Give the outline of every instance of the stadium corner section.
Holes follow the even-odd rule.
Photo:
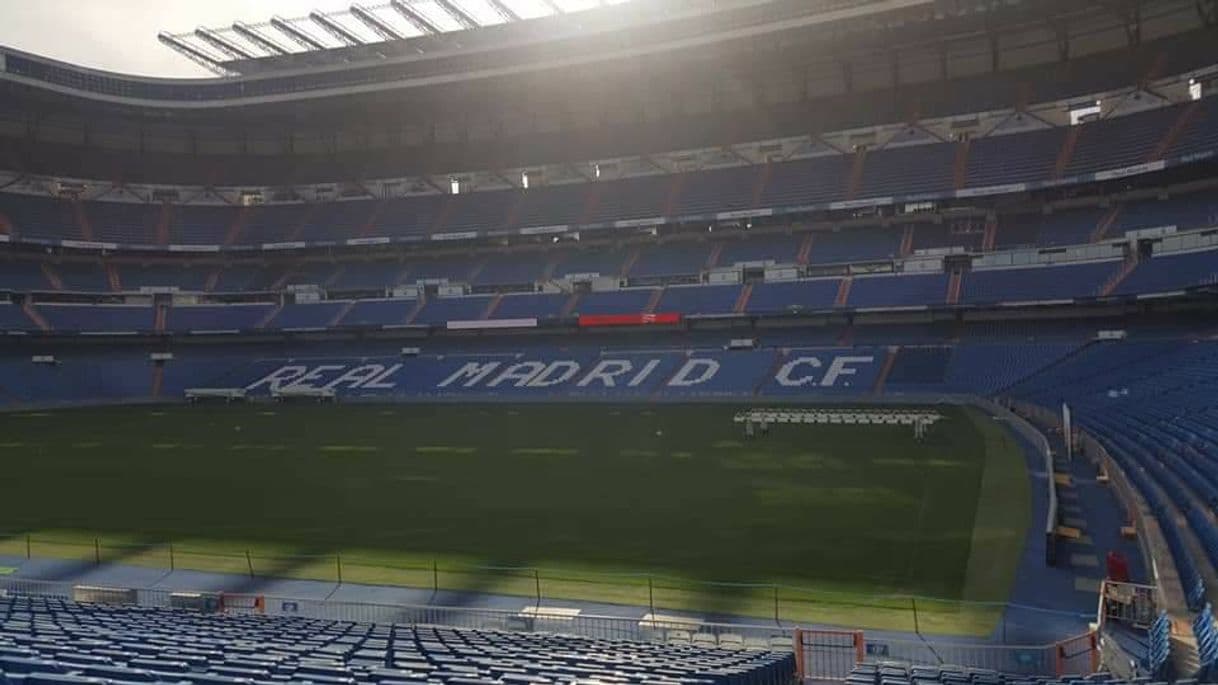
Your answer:
[[[407,405],[273,405],[118,407],[0,414],[8,440],[0,448],[12,474],[0,513],[13,527],[0,542],[0,555],[20,575],[36,572],[26,557],[72,558],[78,575],[124,566],[223,573],[209,583],[273,589],[283,579],[424,588],[469,606],[491,596],[533,598],[531,602],[597,602],[714,616],[974,637],[996,636],[1025,542],[1030,503],[1019,444],[983,411],[943,408],[955,429],[916,444],[908,427],[791,426],[750,443],[730,420],[736,408],[727,404]],[[533,523],[525,537],[494,523],[513,514]],[[368,521],[402,520],[426,523],[430,517],[438,529],[371,526]],[[598,530],[609,515],[628,524],[581,541],[580,530]],[[112,484],[100,492],[95,480],[62,478],[73,469]],[[393,511],[407,489],[418,509]],[[174,513],[162,521],[147,514],[158,509]],[[500,510],[471,506],[487,499]],[[39,460],[17,460],[34,448]],[[1062,635],[1027,635],[1046,642]],[[408,443],[408,459],[394,450]],[[217,508],[215,492],[229,492]],[[642,538],[638,531],[670,532]],[[185,491],[165,484],[192,483]],[[445,490],[450,478],[462,487]]]

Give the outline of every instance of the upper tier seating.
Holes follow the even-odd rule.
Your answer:
[[[418,304],[418,300],[390,299],[378,299],[376,300],[362,300],[355,303],[346,313],[340,321],[341,325],[348,326],[385,326],[404,325],[412,312]]]
[[[289,617],[214,615],[170,609],[77,604],[57,599],[15,597],[0,600],[0,681],[77,683],[166,681],[206,683],[221,682],[434,683],[445,685],[520,685],[594,680],[633,685],[786,685],[794,676],[795,662],[792,653],[716,649],[543,634],[335,621]]]
[[[575,307],[573,313],[584,315],[626,313],[643,313],[656,290],[649,287],[623,290],[594,292],[583,295],[579,298]]]
[[[181,305],[172,307],[169,311],[167,326],[169,330],[180,332],[193,331],[253,330],[274,311],[274,306],[267,304],[239,304],[237,305]]]
[[[51,270],[58,276],[63,285],[63,289],[67,291],[94,292],[105,292],[111,290],[111,285],[104,266],[100,263],[63,262],[52,266]]]
[[[0,302],[0,331],[19,331],[36,330],[37,326],[25,314],[20,306],[6,302]]]
[[[840,286],[840,279],[816,279],[801,281],[765,283],[754,284],[746,309],[748,313],[777,313],[801,310],[811,311],[831,309],[834,305]]]
[[[741,291],[742,285],[705,285],[703,286],[672,286],[665,289],[656,307],[657,312],[677,312],[687,314],[728,314],[733,312]]]
[[[209,277],[215,269],[177,264],[149,264],[147,265],[125,265],[117,267],[119,284],[123,290],[136,290],[147,287],[173,287],[187,291],[204,291]]]
[[[475,274],[472,280],[473,285],[511,285],[530,284],[542,279],[550,263],[556,259],[550,252],[513,252],[489,256],[475,267]]]
[[[939,142],[903,147],[879,149],[868,153],[864,165],[858,197],[879,197],[928,193],[942,193],[952,190],[952,175],[955,147],[950,144]]]
[[[712,253],[712,246],[705,243],[682,241],[671,243],[644,247],[639,250],[637,259],[632,266],[628,276],[636,278],[663,276],[696,275],[706,268]]]
[[[18,239],[105,241],[141,245],[194,244],[212,245],[342,241],[375,236],[414,236],[561,225],[598,224],[665,217],[704,216],[753,208],[789,208],[860,198],[908,196],[952,191],[959,142],[940,142],[920,128],[912,128],[884,146],[860,157],[819,146],[820,156],[760,165],[521,189],[477,191],[396,198],[253,206],[171,206],[99,200],[91,202],[0,193],[0,210]],[[1064,158],[1063,178],[1144,163],[1163,152],[1168,158],[1218,149],[1218,96],[1201,101],[1106,118],[1070,130],[1058,128],[984,136],[970,141],[963,179],[965,187],[983,187],[1051,180],[1069,135],[1078,135],[1072,153]],[[857,186],[851,189],[852,173],[860,159],[862,164]],[[1020,127],[1018,114],[1001,131]],[[1172,130],[1180,132],[1173,141],[1165,136]]]
[[[416,299],[383,299],[383,293],[358,301],[331,294],[331,299],[313,304],[286,305],[270,321],[265,319],[275,307],[270,304],[176,304],[168,308],[168,331],[270,329],[419,324],[441,325],[450,320],[542,318],[584,314],[635,314],[649,311],[701,315],[723,315],[736,313],[775,314],[829,310],[839,306],[838,297],[845,295],[842,306],[861,309],[939,306],[949,304],[951,276],[943,272],[921,273],[854,275],[847,284],[839,277],[752,283],[748,285],[674,285],[572,294],[564,292],[432,297],[420,308]],[[1141,259],[1128,273],[1121,259],[1050,265],[978,269],[962,274],[958,303],[969,305],[1070,300],[1104,295],[1121,296],[1165,293],[1218,283],[1218,250],[1167,254]],[[53,331],[151,331],[151,307],[39,303],[37,311],[52,310],[46,321]],[[364,268],[359,263],[345,267],[319,263],[307,269],[268,271],[244,267],[224,270],[218,290],[237,280],[250,290],[286,282],[313,269],[332,275]],[[9,330],[38,330],[37,323],[17,311],[4,319]],[[197,284],[203,270],[186,270],[184,277]],[[458,260],[443,267],[466,271]],[[391,264],[381,275],[395,273],[397,265]],[[143,311],[139,316],[126,315],[133,310]],[[151,283],[165,280],[146,276]],[[328,280],[305,276],[301,280]],[[384,287],[369,289],[384,292]]]
[[[24,292],[54,290],[44,275],[40,262],[22,260],[0,262],[0,290],[26,291]]]
[[[558,317],[571,296],[563,293],[532,293],[508,295],[501,298],[491,317],[497,319]]]
[[[144,332],[154,330],[154,309],[149,306],[121,305],[65,304],[40,304],[37,308],[38,312],[54,330],[65,331],[104,332]]]
[[[338,319],[349,303],[330,301],[313,303],[297,303],[285,304],[271,320],[266,324],[267,328],[284,329],[325,328]]]
[[[1089,262],[1071,265],[977,270],[964,274],[960,302],[981,303],[1064,300],[1098,296],[1105,283],[1119,271],[1122,262],[1118,261]]]
[[[1204,285],[1213,285],[1218,283],[1218,255],[1213,250],[1209,251],[1159,255],[1147,260],[1142,260],[1131,274],[1124,279],[1114,290],[1114,294],[1123,295],[1166,292]]]
[[[327,286],[330,291],[354,290],[383,290],[399,284],[407,274],[407,265],[394,261],[372,261],[370,262],[352,262],[341,265],[337,273]]]
[[[1081,126],[1077,143],[1071,160],[1066,166],[1063,173],[1066,177],[1135,165],[1149,161],[1157,145],[1188,105],[1176,105],[1170,107],[1152,110],[1134,115],[1109,117]]]
[[[1065,130],[1055,128],[1028,132],[997,135],[979,138],[971,141],[966,175],[966,187],[983,187],[1044,180],[1050,176],[1058,153],[1065,137]],[[1017,113],[1016,118],[1029,116]]]
[[[892,259],[899,256],[902,233],[899,229],[883,227],[862,227],[830,232],[819,232],[814,235],[809,261],[812,264],[826,264],[871,261]]]
[[[757,236],[742,240],[724,242],[717,261],[717,266],[729,266],[740,263],[772,262],[778,264],[792,264],[796,263],[800,249],[808,235],[785,236],[781,235],[768,235],[766,236]]]
[[[948,281],[948,276],[943,273],[926,274],[886,275],[856,277],[852,283],[847,304],[858,308],[920,306],[942,304],[946,301]]]
[[[1046,214],[1030,214],[1005,217],[1000,221],[994,244],[1000,249],[1034,246],[1047,247],[1085,244],[1089,242],[1092,234],[1108,211],[1101,208],[1085,208],[1083,209],[1061,210]]]
[[[1117,237],[1132,230],[1173,226],[1180,231],[1218,226],[1218,198],[1212,193],[1202,193],[1172,197],[1167,200],[1155,199],[1124,203],[1109,234],[1110,237]]]
[[[411,323],[418,324],[443,324],[448,321],[463,320],[474,320],[483,319],[494,298],[483,296],[477,297],[460,297],[432,298],[427,301]]]

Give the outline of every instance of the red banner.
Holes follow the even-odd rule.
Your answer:
[[[580,315],[578,321],[578,326],[585,327],[622,326],[668,324],[675,324],[681,322],[681,315],[677,313],[657,313],[653,314],[639,313],[632,314]]]

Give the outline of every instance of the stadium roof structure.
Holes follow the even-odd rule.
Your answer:
[[[294,18],[272,17],[266,21],[252,24],[238,21],[226,27],[200,27],[191,32],[161,32],[159,41],[199,65],[221,76],[250,74],[304,66],[332,65],[429,51],[434,48],[452,49],[461,45],[456,34],[497,25],[583,12],[625,3],[632,0],[391,0],[374,4],[353,3],[346,11],[334,12],[312,11],[306,16]],[[750,4],[769,0],[738,0],[722,4]]]

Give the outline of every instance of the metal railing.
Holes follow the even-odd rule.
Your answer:
[[[1092,673],[1098,663],[1098,646],[1092,633],[1044,645],[1013,645],[888,634],[868,635],[862,631],[813,630],[776,625],[702,622],[671,617],[637,618],[583,614],[561,617],[490,608],[370,603],[269,595],[218,593],[222,610],[271,616],[293,616],[338,621],[448,626],[480,630],[541,631],[597,638],[701,645],[712,647],[794,650],[802,678],[826,680],[844,679],[855,665],[870,660],[983,668],[1018,674],[1054,676]],[[52,597],[71,601],[78,596],[76,584],[0,576],[0,595]],[[175,591],[158,588],[121,588],[134,591],[134,603],[140,607],[173,607]],[[105,588],[89,587],[94,594]]]
[[[401,586],[404,601],[421,604],[444,600],[445,593],[484,593],[515,596],[537,605],[554,600],[607,603],[645,608],[652,614],[667,612],[704,612],[708,610],[742,616],[744,620],[786,629],[798,626],[841,626],[944,636],[955,635],[992,637],[1001,643],[1026,638],[1028,626],[1042,620],[1082,631],[1092,615],[996,601],[973,601],[917,595],[844,592],[773,583],[716,582],[643,573],[603,573],[532,567],[480,566],[434,560],[398,563],[337,553],[309,555],[267,554],[252,550],[209,548],[173,543],[133,543],[96,537],[0,533],[0,554],[38,558],[55,558],[82,562],[81,573],[92,567],[119,564],[172,571],[187,570],[227,574],[230,588],[243,585],[239,577],[249,578],[246,588],[262,587],[274,579],[310,580],[330,584],[331,597],[346,585]],[[1040,640],[1061,635],[1059,627],[1053,634],[1038,634]]]

